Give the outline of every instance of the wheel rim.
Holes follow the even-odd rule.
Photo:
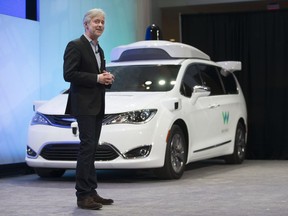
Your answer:
[[[242,128],[238,128],[237,132],[236,141],[237,153],[239,158],[241,158],[245,157],[245,150],[246,146],[245,141],[245,134]]]
[[[184,142],[183,138],[178,134],[175,134],[172,139],[171,144],[171,163],[173,170],[177,173],[181,172],[182,169],[184,165],[185,155]]]

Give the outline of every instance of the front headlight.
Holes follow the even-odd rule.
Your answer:
[[[32,117],[31,125],[40,125],[38,124],[47,125],[51,125],[47,118],[43,115],[37,112],[36,112],[33,118]]]
[[[141,124],[146,123],[152,119],[155,115],[157,111],[156,109],[145,109],[143,110],[139,110],[128,112],[110,115],[109,115],[103,120],[103,124],[105,125],[112,124]]]

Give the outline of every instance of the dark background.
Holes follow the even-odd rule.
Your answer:
[[[288,117],[287,113],[288,107],[288,10],[277,10],[275,11],[267,11],[245,12],[213,14],[186,14],[181,15],[182,42],[196,47],[208,54],[212,60],[217,61],[233,60],[242,62],[242,71],[236,73],[245,95],[248,112],[248,140],[247,159],[288,159]]]
[[[26,19],[34,20],[37,21],[38,19],[38,12],[37,14],[38,7],[37,0],[26,0]]]

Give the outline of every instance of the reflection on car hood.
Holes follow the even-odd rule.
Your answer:
[[[61,94],[57,96],[48,101],[39,107],[37,111],[41,113],[47,114],[50,115],[63,115],[65,112],[68,95],[69,94]]]
[[[107,92],[106,95],[106,100],[105,113],[108,114],[114,113],[118,113],[135,110],[151,108],[155,108],[157,102],[162,98],[165,93],[166,92],[148,92],[150,93],[142,92]]]
[[[106,106],[105,114],[118,113],[141,109],[151,108],[155,108],[156,103],[162,98],[165,92],[148,92],[150,93],[142,92],[106,92]],[[68,94],[61,94],[46,102],[46,103],[39,107],[38,111],[45,114],[52,115],[63,115],[65,111],[67,102]]]

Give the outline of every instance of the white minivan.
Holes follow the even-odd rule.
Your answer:
[[[196,161],[218,157],[223,158],[227,163],[236,164],[242,163],[245,158],[247,133],[247,113],[245,101],[241,88],[233,72],[241,70],[241,62],[234,61],[220,62],[213,62],[208,55],[193,47],[182,43],[159,40],[148,40],[117,47],[112,50],[111,61],[107,66],[107,70],[115,75],[115,81],[110,89],[106,91],[106,108],[100,140],[95,158],[95,169],[153,169],[158,176],[165,179],[179,179],[183,174],[186,164]],[[67,100],[67,91],[63,93],[46,102],[35,102],[35,114],[29,127],[26,161],[29,166],[34,167],[37,174],[42,177],[62,176],[66,169],[75,169],[79,144],[77,121],[71,116],[64,114]]]

